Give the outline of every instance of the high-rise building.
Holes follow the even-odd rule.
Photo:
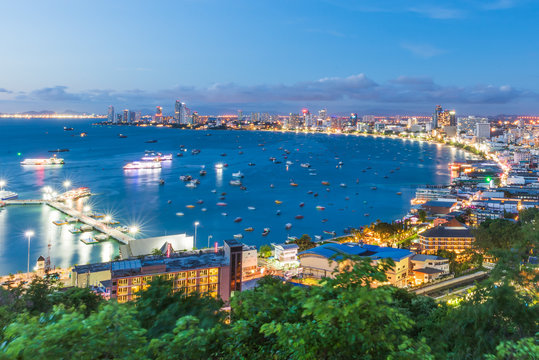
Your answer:
[[[439,123],[440,117],[443,112],[443,110],[441,105],[437,105],[433,114],[432,121],[432,128],[435,129],[439,127]]]
[[[108,116],[107,118],[108,122],[112,122],[111,123],[115,121],[115,115],[114,108],[111,104],[108,108]]]
[[[180,116],[182,105],[181,101],[180,100],[176,100],[175,103],[175,107],[174,118],[176,121],[176,123],[180,123]]]
[[[135,121],[136,115],[134,111],[129,111],[129,121],[130,123],[134,123]]]
[[[125,123],[128,123],[129,119],[129,110],[127,109],[126,108],[123,112],[123,117],[122,121]]]
[[[157,106],[156,108],[156,112],[154,116],[154,121],[158,123],[162,123],[163,118],[162,113],[162,108],[161,106]]]
[[[238,110],[238,121],[240,121],[240,123],[243,119],[243,114],[242,110]]]
[[[491,132],[490,123],[486,122],[481,122],[483,123],[477,123],[476,125],[475,136],[478,138],[490,138]]]

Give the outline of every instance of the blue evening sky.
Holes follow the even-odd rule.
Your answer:
[[[238,110],[286,113],[308,107],[313,111],[326,106],[330,113],[429,113],[437,102],[462,114],[539,113],[539,45],[539,2],[531,0],[475,0],[459,1],[395,0],[346,1],[334,0],[251,0],[101,1],[19,0],[0,3],[0,113],[38,110],[106,112],[106,105],[150,110],[161,104],[169,114],[177,97],[201,113],[226,113]]]

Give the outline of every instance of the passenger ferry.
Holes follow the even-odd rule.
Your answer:
[[[140,160],[147,161],[171,161],[173,156],[171,155],[173,154],[166,154],[151,152],[146,152],[144,156]]]
[[[122,168],[125,170],[146,169],[159,169],[162,167],[160,161],[136,161],[127,164]]]
[[[53,157],[49,158],[28,159],[23,160],[20,165],[32,165],[43,166],[58,165],[62,165],[65,163],[63,158],[57,158],[55,154]]]

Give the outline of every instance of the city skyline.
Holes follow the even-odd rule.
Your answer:
[[[372,5],[366,2],[353,3],[342,1],[248,2],[244,1],[220,2],[206,0],[150,3],[130,2],[79,4],[61,1],[44,4],[33,2],[33,6],[11,3],[2,4],[2,34],[3,53],[20,56],[0,57],[3,74],[0,84],[0,113],[48,110],[103,113],[108,105],[115,104],[117,108],[148,110],[180,99],[202,113],[231,113],[237,110],[282,113],[296,112],[298,108],[333,109],[342,113],[352,112],[380,114],[406,113],[431,114],[432,104],[443,103],[463,114],[493,115],[502,113],[539,114],[536,60],[539,54],[536,49],[534,13],[538,6],[530,1],[448,1],[442,5],[433,1],[417,1],[405,4],[389,0]],[[20,18],[32,23],[32,27],[20,27]]]

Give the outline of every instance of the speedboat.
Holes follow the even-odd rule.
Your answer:
[[[291,229],[292,225],[291,223],[287,223],[285,226],[286,231],[287,230]]]
[[[325,210],[325,207],[319,205],[315,207],[317,208],[315,209],[322,211],[320,210]]]
[[[242,174],[241,171],[239,171],[237,172],[232,174],[233,177],[238,178],[243,178],[244,176],[243,172]]]
[[[244,231],[249,232],[255,231],[254,230],[254,228],[252,227],[247,227],[249,228],[245,228]]]
[[[5,190],[0,190],[0,201],[15,199],[18,197],[18,194],[14,192]]]
[[[240,217],[238,217],[234,219],[234,222],[238,223],[242,221],[242,218]]]
[[[262,236],[267,236],[269,234],[270,230],[269,228],[264,228],[264,230],[262,234]]]
[[[199,171],[200,176],[204,176],[208,173],[204,170],[200,170],[200,173]]]
[[[325,186],[329,186],[331,184],[327,181],[322,181],[321,184]]]
[[[180,180],[186,182],[190,181],[192,180],[192,176],[190,175],[183,175],[179,177]]]
[[[308,163],[301,163],[300,166],[304,168],[309,168],[311,165]]]
[[[196,181],[197,180],[192,180],[188,182],[185,186],[189,188],[196,188],[198,185]]]
[[[150,152],[151,153],[146,153],[142,158],[141,160],[146,161],[171,161],[173,156],[171,155],[173,154],[165,154]]]
[[[240,180],[232,180],[228,183],[231,185],[236,186],[241,186],[242,184]]]
[[[249,210],[253,211],[253,210],[257,209],[255,207],[251,206],[249,206],[248,209]]]
[[[296,214],[295,219],[299,219],[298,220],[305,218],[304,217],[303,215],[297,215]]]

